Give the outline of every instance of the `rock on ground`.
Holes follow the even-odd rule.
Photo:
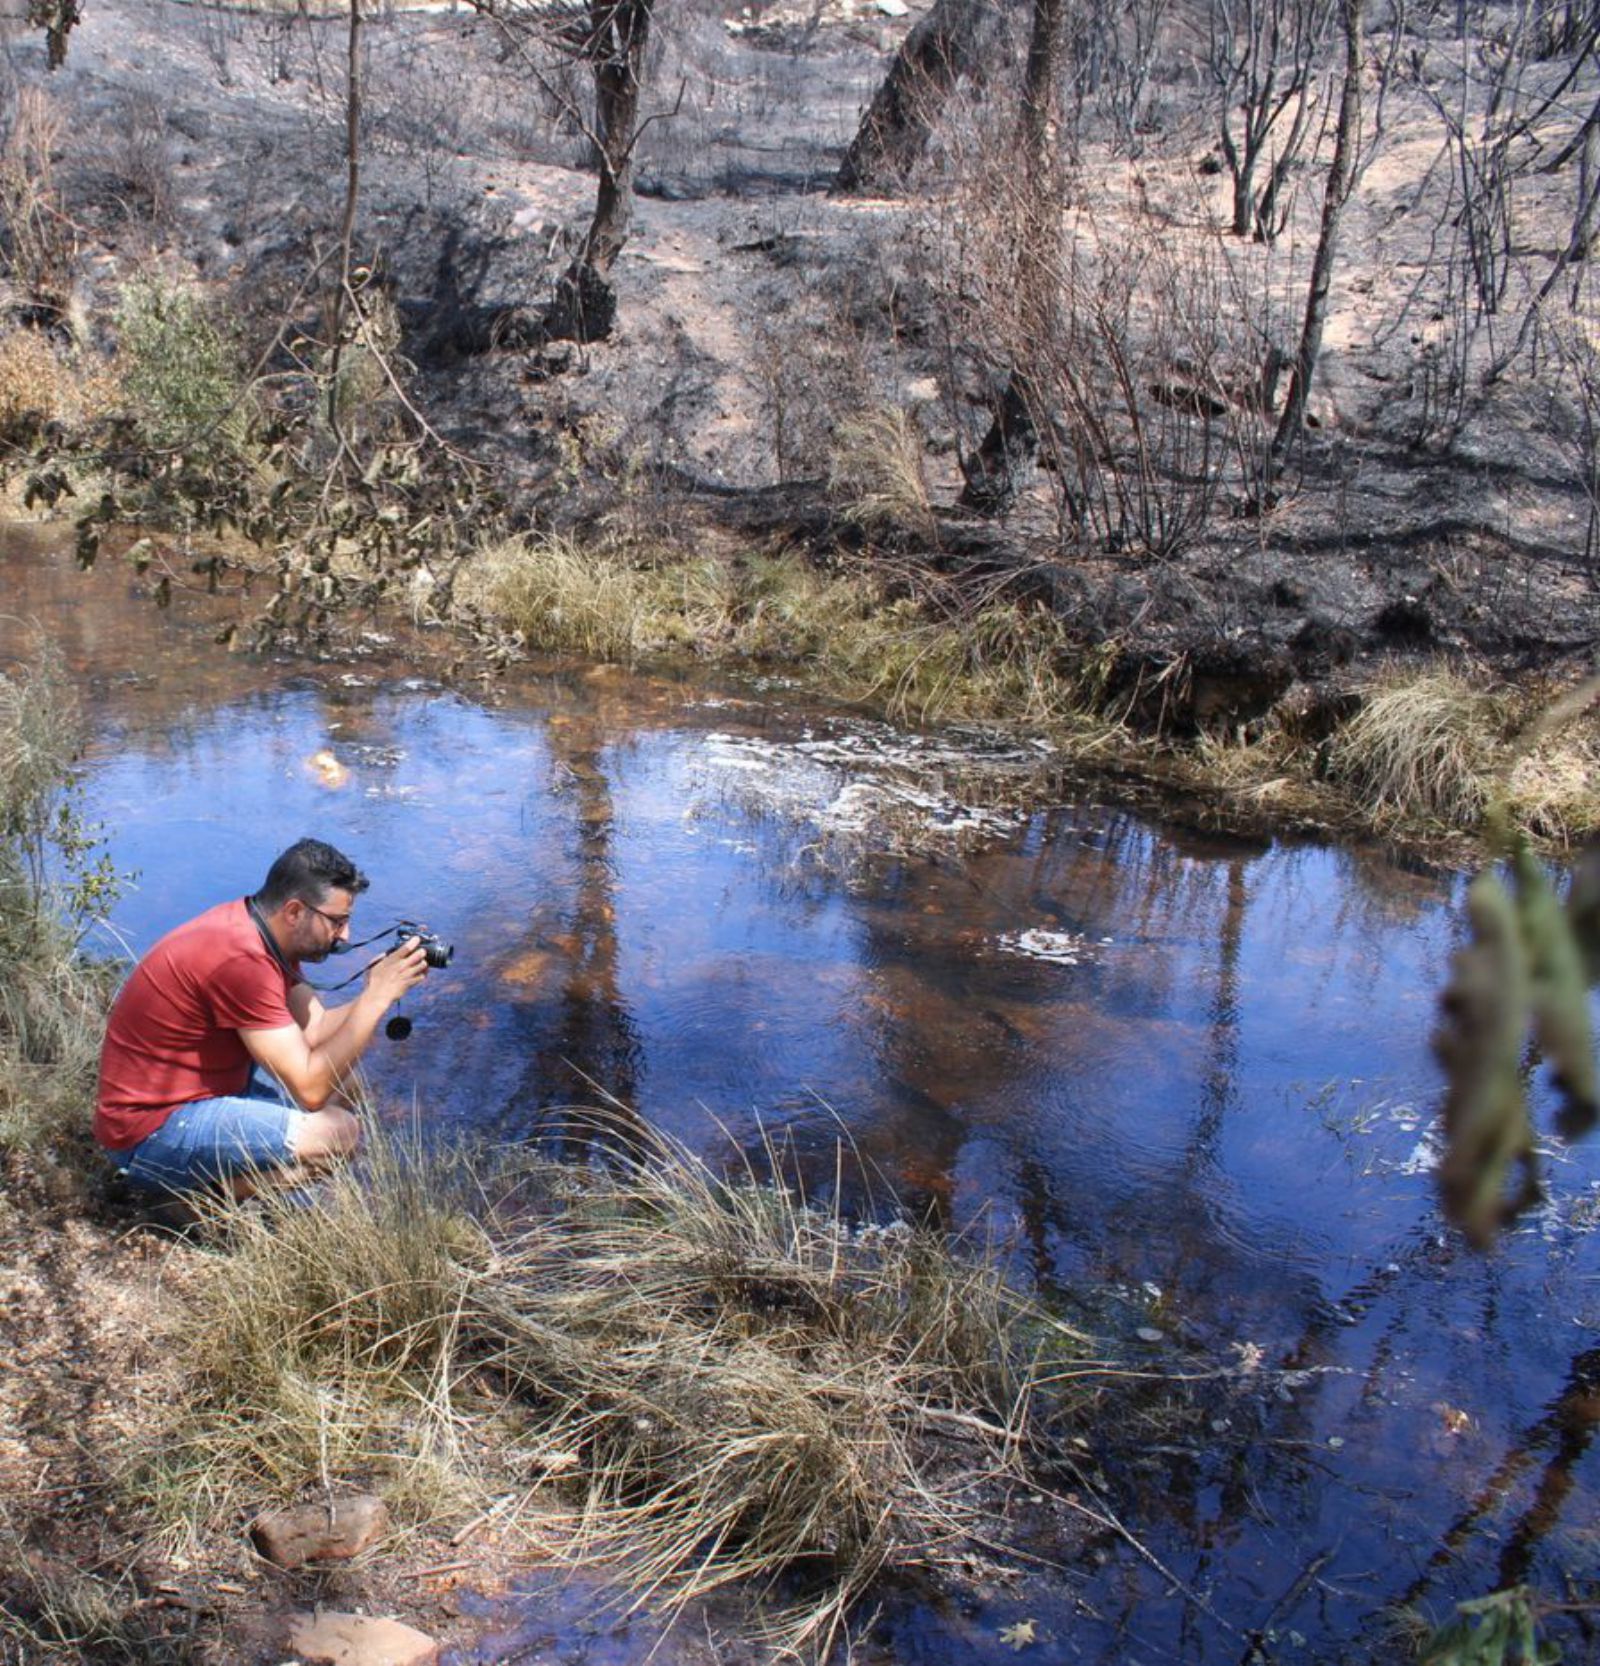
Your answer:
[[[438,1645],[425,1634],[395,1619],[328,1611],[294,1616],[290,1629],[290,1645],[299,1657],[318,1666],[431,1666],[438,1658]]]
[[[285,1570],[297,1569],[308,1562],[352,1558],[371,1546],[388,1528],[388,1512],[382,1501],[373,1495],[359,1495],[322,1503],[309,1504],[262,1513],[251,1526],[251,1537],[262,1556]]]

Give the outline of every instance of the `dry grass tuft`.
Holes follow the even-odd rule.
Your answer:
[[[193,1666],[204,1658],[197,1615],[175,1628],[170,1617],[138,1601],[132,1577],[76,1567],[35,1548],[10,1519],[5,1504],[0,1503],[0,1660],[42,1666],[54,1662],[75,1666],[86,1661],[139,1662],[141,1666]]]
[[[1514,823],[1558,844],[1573,845],[1600,832],[1600,677],[1592,677],[1581,685],[1547,695],[1537,703],[1538,714],[1516,744],[1518,754],[1505,782],[1506,805]]]
[[[735,1581],[757,1595],[775,1642],[825,1653],[852,1606],[886,1567],[938,1560],[973,1528],[976,1480],[1015,1461],[1028,1423],[1042,1319],[1009,1289],[994,1262],[903,1223],[854,1231],[835,1211],[811,1206],[796,1192],[746,1176],[724,1181],[679,1148],[647,1135],[642,1159],[571,1192],[570,1171],[545,1173],[546,1183],[570,1188],[560,1214],[508,1245],[504,1271],[485,1288],[483,1308],[498,1370],[538,1407],[542,1440],[586,1455],[585,1491],[575,1517],[577,1554],[620,1563],[638,1593],[678,1602]],[[779,1579],[799,1575],[801,1587],[778,1592]]]
[[[1479,824],[1505,764],[1505,698],[1477,687],[1453,670],[1429,669],[1419,672],[1388,675],[1371,686],[1361,710],[1334,738],[1329,757],[1329,774],[1357,793],[1377,817],[1433,818],[1453,827],[1471,829]]]
[[[783,1646],[824,1652],[871,1581],[888,1568],[940,1560],[974,1527],[980,1481],[1023,1460],[1047,1355],[1079,1354],[1078,1339],[1009,1289],[994,1260],[902,1223],[862,1228],[752,1174],[724,1180],[688,1153],[628,1121],[596,1117],[563,1130],[563,1143],[590,1142],[608,1156],[585,1167],[525,1155],[505,1160],[490,1188],[463,1157],[407,1151],[383,1140],[317,1209],[222,1210],[228,1242],[200,1282],[183,1323],[189,1377],[134,1486],[191,1531],[357,1472],[418,1515],[474,1508],[490,1488],[550,1496],[569,1559],[614,1568],[638,1598],[674,1605],[734,1582],[758,1600],[765,1625]],[[550,1509],[525,1525],[548,1546]]]
[[[43,90],[24,86],[17,94],[5,143],[0,149],[0,241],[4,247],[5,270],[24,306],[38,311],[46,322],[73,325],[75,334],[82,335],[74,316],[73,283],[78,254],[78,230],[62,209],[54,175],[54,161],[65,135],[66,119]]]
[[[463,1155],[422,1158],[402,1140],[373,1138],[360,1168],[332,1177],[314,1208],[267,1192],[248,1205],[199,1201],[214,1250],[195,1282],[180,1321],[188,1382],[184,1404],[131,1471],[129,1487],[176,1534],[197,1540],[223,1522],[337,1476],[384,1474],[392,1501],[421,1518],[478,1503],[479,1470],[463,1448],[457,1373],[464,1305],[489,1254]]]
[[[1600,738],[1593,733],[1547,744],[1517,762],[1509,776],[1508,799],[1514,820],[1542,837],[1563,845],[1574,845],[1600,831]]]
[[[923,465],[921,442],[912,419],[902,407],[885,405],[839,423],[834,433],[829,465],[829,489],[842,503],[844,517],[874,533],[898,527],[926,534],[934,528]]]
[[[15,328],[0,336],[0,438],[9,438],[50,421],[58,421],[73,414],[77,406],[76,391],[71,375],[47,337],[33,328]]]

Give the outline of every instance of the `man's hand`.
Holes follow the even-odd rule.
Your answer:
[[[419,938],[413,936],[375,962],[368,971],[365,984],[366,991],[376,999],[382,1000],[385,1011],[425,978],[428,969],[425,954]]]
[[[247,1050],[285,1084],[303,1109],[316,1112],[346,1091],[348,1074],[369,1043],[385,1012],[425,978],[428,963],[419,938],[414,936],[376,961],[368,970],[362,992],[353,1001],[329,1014],[314,1008],[311,1000],[299,1001],[300,985],[291,995],[291,1012],[297,1021],[276,1031],[239,1031]]]

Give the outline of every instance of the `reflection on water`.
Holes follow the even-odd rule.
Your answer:
[[[1128,1348],[1221,1385],[1196,1392],[1196,1422],[1152,1449],[1095,1452],[1125,1516],[1195,1599],[1115,1538],[1090,1563],[988,1595],[960,1615],[931,1603],[887,1608],[866,1651],[908,1660],[1004,1656],[999,1630],[1026,1616],[1078,1659],[1239,1661],[1250,1632],[1271,1630],[1274,1661],[1382,1657],[1384,1605],[1408,1600],[1441,1617],[1455,1601],[1524,1578],[1559,1596],[1595,1568],[1600,1400],[1600,1141],[1558,1155],[1559,1202],[1490,1257],[1471,1256],[1438,1224],[1427,1167],[1436,1085],[1426,1038],[1454,927],[1457,881],[1405,870],[1368,851],[1183,839],[1118,811],[1075,803],[1039,813],[973,855],[871,861],[842,876],[811,860],[816,828],[751,789],[753,764],[836,794],[843,777],[806,738],[829,723],[690,683],[557,667],[498,688],[492,706],[411,677],[416,663],[281,667],[215,653],[205,621],[130,607],[114,574],[83,580],[42,556],[11,552],[3,613],[42,617],[92,692],[96,737],[85,788],[118,864],[141,872],[116,924],[135,950],[201,906],[252,886],[284,843],[313,831],[352,851],[373,876],[362,918],[414,915],[459,945],[456,959],[412,1000],[413,1038],[373,1054],[372,1077],[386,1105],[439,1131],[544,1138],[566,1106],[619,1101],[720,1163],[758,1162],[778,1135],[826,1191],[841,1134],[904,1209],[1001,1233],[1038,1286],[1119,1326]],[[27,651],[21,630],[0,624],[0,655]],[[1273,1373],[1261,1395],[1228,1397],[1253,1374]]]

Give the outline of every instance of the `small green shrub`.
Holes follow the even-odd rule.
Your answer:
[[[201,297],[194,290],[148,275],[125,286],[117,318],[124,388],[147,442],[158,448],[182,448],[189,453],[236,453],[243,444],[248,417],[248,391],[238,347],[210,316]]]
[[[53,1167],[70,1181],[90,1172],[89,1107],[92,1103],[104,1015],[117,970],[84,961],[77,950],[85,930],[115,901],[117,881],[106,857],[93,857],[97,841],[78,816],[72,798],[72,764],[79,736],[75,704],[57,668],[48,657],[32,668],[0,676],[0,960],[7,974],[0,981],[0,1153]]]

